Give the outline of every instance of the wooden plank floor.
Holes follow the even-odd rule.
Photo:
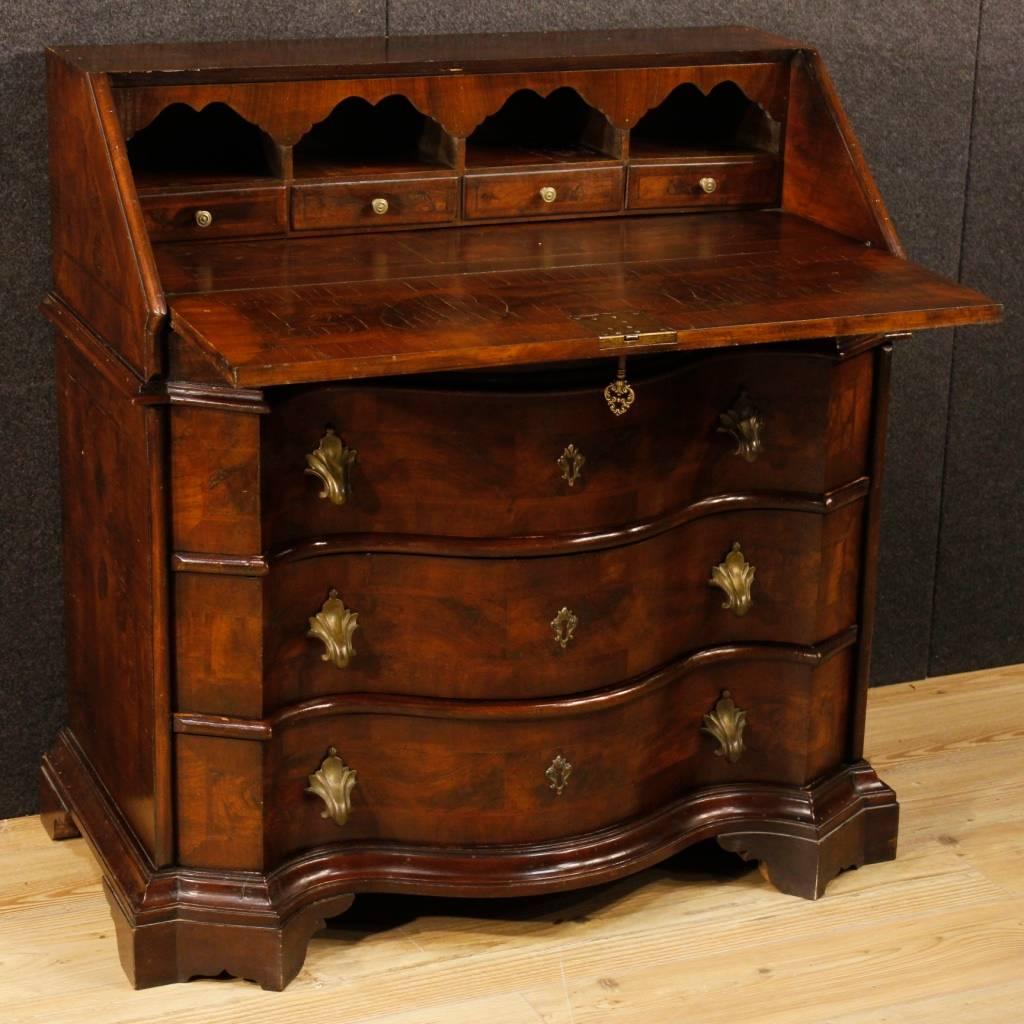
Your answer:
[[[0,822],[0,1020],[3,1024],[140,1022],[355,1024],[676,1024],[931,1024],[1024,1021],[1024,665],[872,691],[867,751],[881,774],[898,792],[903,808],[898,860],[843,874],[817,904],[779,895],[754,871],[730,858],[686,855],[627,880],[585,892],[524,901],[464,902],[367,897],[312,943],[305,968],[284,994],[267,993],[238,980],[205,980],[135,993],[122,976],[96,867],[82,840],[51,844],[34,818]]]

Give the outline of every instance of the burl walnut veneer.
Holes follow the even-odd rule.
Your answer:
[[[70,722],[42,764],[43,820],[55,839],[84,834],[102,864],[125,969],[137,987],[227,972],[279,990],[299,971],[311,931],[365,890],[500,897],[585,886],[634,872],[702,839],[761,862],[782,891],[815,899],[839,870],[895,856],[898,803],[861,756],[892,339],[915,329],[995,320],[998,305],[907,261],[818,56],[802,45],[744,28],[683,31],[61,49],[48,52],[55,287],[43,307],[56,328],[64,503]]]

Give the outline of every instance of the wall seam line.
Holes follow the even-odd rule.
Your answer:
[[[942,570],[943,532],[945,521],[949,461],[957,359],[957,343],[960,330],[955,329],[951,340],[949,374],[946,401],[945,431],[940,476],[939,505],[929,621],[929,632],[927,648],[926,678],[932,676],[935,666],[935,643],[939,588]],[[966,165],[963,184],[963,196],[956,280],[962,283],[965,257],[965,241],[969,212],[970,188],[974,154],[975,122],[978,102],[980,57],[985,0],[978,0],[973,77],[967,139]]]

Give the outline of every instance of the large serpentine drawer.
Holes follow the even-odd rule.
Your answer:
[[[583,554],[509,559],[342,553],[273,565],[265,585],[265,700],[274,707],[326,693],[359,691],[483,699],[532,697],[578,692],[613,684],[649,671],[688,650],[732,642],[811,644],[856,623],[862,507],[851,487],[852,501],[833,512],[749,510],[710,515],[638,543]]]
[[[762,351],[628,364],[636,400],[625,414],[613,415],[603,391],[616,375],[613,360],[584,377],[547,371],[523,379],[500,375],[481,385],[479,377],[424,377],[414,386],[379,383],[314,387],[287,392],[264,419],[262,465],[265,531],[272,546],[337,533],[407,534],[455,537],[501,537],[594,531],[659,517],[708,496],[766,490],[822,494],[865,473],[872,374],[870,355],[840,362],[821,355]]]
[[[846,696],[851,668],[853,630],[813,649],[748,649],[712,652],[676,663],[657,676],[575,700],[504,703],[407,701],[344,696],[286,709],[266,722],[263,741],[194,734],[177,736],[181,800],[187,801],[179,853],[186,864],[274,864],[299,851],[334,843],[396,840],[433,847],[531,843],[582,834],[658,810],[702,785],[749,782],[803,785],[839,765],[850,714]],[[179,731],[189,731],[189,716],[180,716]]]

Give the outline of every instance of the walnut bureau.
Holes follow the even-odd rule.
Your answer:
[[[908,262],[818,55],[803,45],[743,27],[667,31],[51,49],[48,53],[55,284],[43,307],[56,330],[62,468],[70,721],[42,763],[42,818],[54,839],[85,835],[102,866],[126,972],[138,987],[227,972],[279,990],[300,970],[309,934],[367,890],[500,897],[590,885],[635,871],[701,839],[760,862],[781,891],[815,899],[839,870],[895,856],[897,799],[861,757],[890,358],[894,338],[917,329],[990,321],[1001,312],[988,298]]]

